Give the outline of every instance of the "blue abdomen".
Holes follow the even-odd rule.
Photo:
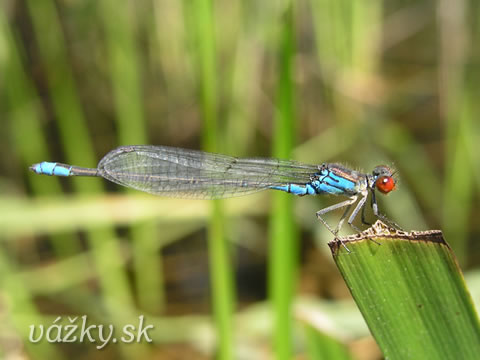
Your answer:
[[[310,183],[304,184],[306,185],[291,184],[279,186],[272,186],[269,188],[282,191],[296,195],[302,196],[305,195],[312,195],[316,194],[315,188]]]
[[[71,176],[71,166],[65,166],[65,165],[53,162],[40,162],[42,163],[34,164],[31,168],[35,173],[40,174],[54,176]]]

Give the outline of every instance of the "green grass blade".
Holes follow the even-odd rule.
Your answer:
[[[456,2],[446,6],[447,2],[441,1],[438,5],[439,37],[439,78],[443,86],[439,89],[439,94],[441,114],[445,128],[444,133],[446,138],[445,149],[445,161],[448,165],[445,169],[443,220],[443,228],[447,236],[452,239],[451,244],[461,263],[466,263],[468,252],[468,224],[470,220],[470,210],[473,205],[473,182],[470,168],[472,164],[470,160],[469,145],[473,132],[473,125],[478,116],[472,106],[477,102],[478,94],[477,84],[469,85],[469,77],[475,73],[469,70],[468,61],[468,45],[464,46],[457,44],[456,39],[467,39],[469,36],[467,8]]]
[[[407,233],[401,232],[389,232],[383,223],[377,222],[370,230],[369,234],[347,238],[346,244],[351,252],[347,252],[339,243],[330,243],[334,259],[370,329],[386,358],[397,359],[478,359],[480,355],[480,324],[471,298],[455,257],[440,231],[418,232]]]
[[[277,359],[290,359],[292,355],[292,347],[291,340],[292,326],[291,307],[296,271],[295,272],[298,251],[295,227],[293,221],[293,198],[288,194],[276,192],[273,196],[273,214],[271,220],[270,253],[271,253],[269,278],[270,296],[274,309],[274,346]],[[281,39],[280,49],[282,53],[280,66],[279,82],[277,86],[277,95],[275,119],[275,132],[273,156],[280,158],[289,158],[292,150],[295,130],[294,118],[293,89],[294,85],[292,79],[294,44],[293,10],[290,6],[285,15],[285,21]]]
[[[224,225],[224,210],[223,202],[215,199],[212,203],[212,211],[208,231],[208,246],[212,299],[212,303],[218,342],[217,358],[223,360],[232,359],[234,351],[233,346],[233,313],[235,306],[233,276],[229,244],[225,236]],[[196,41],[195,48],[198,65],[198,78],[200,90],[200,102],[204,124],[203,138],[204,148],[208,151],[217,153],[222,146],[217,113],[219,103],[217,85],[217,77],[216,44],[215,17],[213,1],[195,0],[187,6],[195,16],[191,17],[192,35]]]
[[[138,56],[139,52],[138,45],[135,41],[136,29],[135,7],[133,3],[127,3],[123,6],[118,6],[117,1],[107,0],[98,3],[98,9],[103,23],[110,67],[111,81],[114,97],[116,121],[118,126],[119,137],[121,141],[148,142],[147,133],[143,110],[144,106],[142,101],[141,74]]]
[[[143,108],[141,85],[141,75],[135,38],[136,33],[135,20],[135,8],[133,3],[123,7],[119,7],[116,1],[103,1],[98,3],[99,11],[103,21],[110,64],[110,75],[113,91],[116,114],[115,118],[119,144],[142,144],[149,143]],[[134,271],[139,307],[144,310],[154,314],[159,313],[164,309],[165,297],[163,286],[163,282],[161,258],[155,250],[159,235],[155,223],[148,221],[132,225],[130,229],[132,240]]]
[[[156,197],[137,195],[116,196],[108,195],[95,197],[73,196],[61,196],[53,198],[21,199],[12,197],[0,196],[0,226],[3,235],[11,237],[18,236],[29,236],[33,233],[44,234],[58,234],[87,227],[91,230],[113,225],[129,225],[133,223],[153,219],[161,219],[163,224],[175,224],[182,223],[182,229],[204,222],[208,214],[210,203],[206,201],[194,200],[164,199],[160,201]],[[247,197],[226,200],[224,208],[227,216],[252,215],[264,215],[267,211],[267,203],[265,194],[258,194]],[[24,226],[27,222],[29,227]]]

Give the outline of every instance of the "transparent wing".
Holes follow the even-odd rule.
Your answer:
[[[223,198],[243,195],[286,184],[305,184],[310,181],[311,175],[318,171],[318,166],[303,164],[291,161],[261,158],[237,158],[223,155],[163,146],[124,146],[109,152],[98,164],[99,173],[105,178],[121,185],[142,191],[165,196],[183,198],[202,198],[206,199]]]

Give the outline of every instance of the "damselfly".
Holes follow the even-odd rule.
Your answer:
[[[363,224],[368,224],[365,219],[365,205],[370,191],[372,211],[375,216],[394,228],[400,228],[379,212],[374,190],[387,194],[395,189],[396,183],[392,169],[384,165],[376,166],[371,174],[363,173],[335,163],[324,163],[320,165],[310,165],[292,161],[264,158],[242,158],[165,146],[136,146],[123,146],[111,151],[101,160],[96,168],[85,168],[53,162],[43,162],[33,165],[29,168],[37,174],[61,176],[85,176],[102,177],[120,185],[146,192],[170,197],[216,199],[244,195],[267,189],[274,189],[300,196],[308,195],[327,194],[347,196],[346,200],[320,210],[315,214],[335,237],[346,219],[348,224],[356,230],[361,231],[352,223],[360,211]],[[333,228],[325,221],[324,214],[340,208],[346,208],[337,226]]]

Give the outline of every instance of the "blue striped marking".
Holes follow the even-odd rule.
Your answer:
[[[322,170],[316,174],[317,179],[304,185],[290,184],[279,186],[273,186],[269,188],[301,196],[306,195],[312,195],[325,193],[329,194],[338,195],[355,192],[356,183],[352,181],[342,177],[327,169]]]
[[[341,186],[337,184],[339,183],[333,183],[333,186],[327,183],[317,180],[312,182],[312,186],[316,189],[316,193],[318,194],[325,193],[338,195],[339,194],[344,194],[345,192],[344,190],[339,187]]]
[[[326,170],[322,170],[319,175],[319,179],[312,182],[312,183],[316,188],[318,193],[343,194],[343,193],[355,191],[356,182],[347,179],[336,174],[332,171]]]
[[[303,185],[290,184],[288,185],[278,186],[274,186],[270,187],[271,189],[278,190],[293,194],[302,196],[303,195],[315,195],[316,193],[315,188],[309,183]]]
[[[66,167],[62,166],[57,163],[53,162],[40,162],[42,163],[35,164],[33,167],[33,171],[38,174],[41,174],[53,176],[53,175],[58,176],[62,176],[66,177],[71,176],[71,165],[70,167]]]

